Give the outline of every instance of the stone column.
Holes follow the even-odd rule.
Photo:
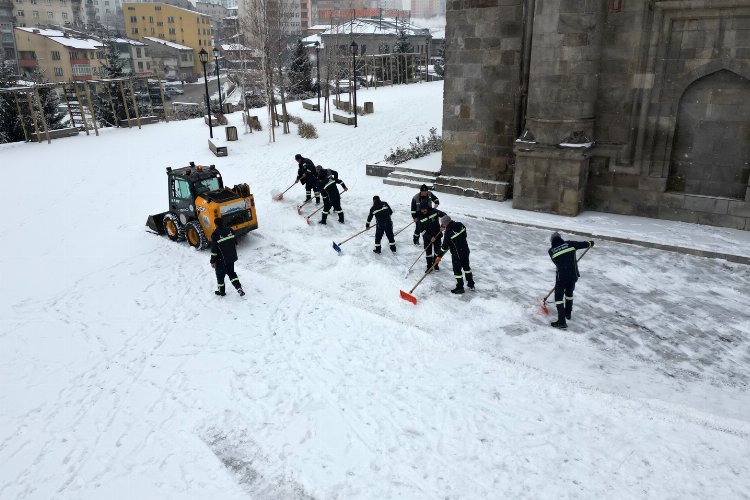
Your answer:
[[[606,2],[585,0],[556,0],[536,3],[531,60],[531,67],[525,132],[514,148],[516,155],[513,207],[575,216],[584,206],[584,196],[588,171],[588,154],[594,139],[594,121],[601,47]]]

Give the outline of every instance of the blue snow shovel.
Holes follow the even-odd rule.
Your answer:
[[[333,248],[337,253],[341,254],[342,250],[341,251],[340,245],[342,245],[352,239],[360,235],[369,230],[369,229],[374,226],[369,226],[364,229],[346,239],[339,243],[333,242],[332,244]]]

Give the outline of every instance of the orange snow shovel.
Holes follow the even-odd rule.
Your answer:
[[[547,306],[547,300],[554,291],[554,286],[546,295],[541,302],[541,309],[544,315],[549,315],[549,310]],[[580,261],[592,247],[587,247],[577,259],[576,262]]]
[[[283,195],[293,187],[297,182],[296,180],[295,182],[282,192],[272,196],[273,200],[278,201],[284,200],[283,199]]]
[[[424,274],[417,282],[414,286],[408,293],[400,289],[400,294],[401,298],[410,302],[416,305],[417,299],[412,294],[417,287],[423,280],[427,275],[431,273],[436,263],[434,263]]]

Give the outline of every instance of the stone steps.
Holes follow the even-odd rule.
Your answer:
[[[430,188],[432,188],[439,173],[411,168],[401,168],[396,166],[392,172],[390,172],[384,180],[384,184],[410,187],[418,189],[422,184],[426,184]]]

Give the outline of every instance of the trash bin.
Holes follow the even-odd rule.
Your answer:
[[[237,141],[238,139],[238,134],[236,126],[227,126],[225,127],[226,139],[228,141]]]

